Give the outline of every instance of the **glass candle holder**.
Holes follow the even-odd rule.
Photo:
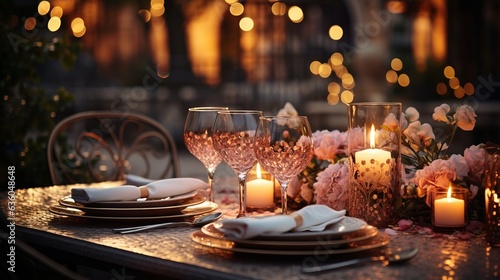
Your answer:
[[[485,210],[486,222],[485,226],[486,232],[486,241],[491,246],[500,247],[500,155],[496,154],[488,155],[485,170],[484,183],[485,191]]]
[[[466,227],[468,223],[468,196],[469,190],[462,188],[450,186],[447,190],[443,189],[434,189],[431,193],[431,220],[432,224],[436,230],[455,230]]]
[[[394,204],[398,195],[401,183],[400,170],[401,159],[400,154],[401,132],[401,103],[384,103],[365,102],[361,103],[352,103],[348,105],[348,148],[349,170],[349,200],[347,210],[349,216],[356,217],[364,220],[369,224],[381,228],[395,222]]]
[[[246,180],[246,207],[247,211],[270,211],[274,210],[275,206],[275,178],[271,174],[261,167],[258,162],[248,173]]]

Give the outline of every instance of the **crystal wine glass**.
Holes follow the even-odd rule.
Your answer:
[[[238,176],[239,190],[239,212],[237,217],[242,217],[246,216],[245,201],[245,191],[246,186],[245,182],[248,171],[256,164],[257,160],[254,153],[254,137],[258,125],[259,119],[262,115],[262,111],[248,110],[228,110],[218,112],[213,128],[213,132],[214,148],[218,151],[222,158],[235,172]]]
[[[212,127],[218,111],[229,109],[226,107],[194,107],[188,109],[188,114],[185,122],[183,138],[186,146],[190,153],[203,163],[208,172],[208,181],[209,187],[207,196],[209,201],[214,201],[213,192],[213,180],[216,168],[222,160],[222,158],[213,146],[212,139]]]
[[[255,154],[259,163],[278,180],[281,186],[281,194],[282,214],[287,214],[287,188],[291,179],[303,171],[312,158],[314,153],[313,139],[311,129],[307,117],[303,116],[268,116],[260,118],[259,126],[256,133],[255,140]]]

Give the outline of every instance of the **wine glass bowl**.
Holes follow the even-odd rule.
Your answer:
[[[239,212],[237,217],[246,217],[245,200],[246,177],[249,170],[256,164],[257,160],[254,153],[254,137],[262,112],[253,110],[228,110],[218,112],[213,128],[213,139],[215,148],[222,158],[235,172],[238,176],[239,192]]]
[[[213,201],[213,180],[215,171],[217,167],[221,162],[222,158],[213,146],[212,133],[212,127],[218,111],[229,109],[226,107],[194,107],[188,109],[188,114],[185,121],[183,137],[185,145],[189,152],[202,162],[208,172],[208,181],[209,185],[208,194],[208,200]]]
[[[307,117],[303,116],[274,116],[270,117],[261,117],[255,138],[255,156],[260,164],[279,181],[281,188],[281,201],[283,214],[287,214],[287,195],[286,193],[289,182],[296,176],[303,171],[312,158],[314,151],[312,132]]]

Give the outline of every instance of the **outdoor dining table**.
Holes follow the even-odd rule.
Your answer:
[[[433,238],[425,234],[397,231],[391,235],[389,244],[383,248],[346,255],[332,255],[321,253],[303,256],[251,254],[211,248],[197,244],[189,236],[200,229],[189,226],[159,229],[131,234],[112,233],[112,229],[129,223],[61,216],[49,212],[49,206],[58,204],[58,199],[70,194],[72,185],[17,189],[14,197],[4,192],[0,194],[0,205],[5,223],[7,217],[15,220],[15,238],[26,242],[57,261],[82,269],[99,271],[110,279],[292,279],[455,279],[500,279],[500,248],[492,248],[487,245],[483,234],[475,234],[465,240],[448,235]],[[384,265],[380,262],[368,263],[325,272],[317,274],[306,274],[301,272],[301,267],[305,265],[328,263],[334,262],[350,257],[371,254],[375,255],[381,250],[390,248],[395,250],[418,246],[419,252],[416,257],[406,262],[392,265]],[[218,211],[225,213],[223,218],[235,218],[228,214],[232,208],[237,208],[237,203],[224,203],[220,202]],[[8,209],[8,202],[15,199],[15,209]]]

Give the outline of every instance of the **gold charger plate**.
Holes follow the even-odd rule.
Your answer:
[[[347,247],[345,247],[334,249],[327,247],[320,247],[313,249],[306,249],[302,250],[296,249],[275,249],[277,250],[269,249],[241,247],[238,247],[235,242],[225,239],[220,239],[209,236],[205,234],[200,230],[198,230],[190,235],[191,239],[198,244],[205,247],[219,249],[234,252],[271,255],[315,255],[319,254],[326,255],[335,255],[353,253],[379,248],[388,244],[390,240],[388,235],[382,232],[380,232],[374,237],[360,241],[356,241],[348,243]]]
[[[369,225],[365,226],[358,230],[350,233],[343,233],[340,239],[335,234],[333,239],[327,234],[318,236],[317,240],[271,240],[249,239],[241,239],[225,237],[223,232],[219,231],[214,225],[213,223],[201,227],[201,231],[207,235],[219,239],[223,239],[234,242],[237,247],[244,247],[266,249],[298,249],[303,250],[307,249],[312,250],[320,247],[339,248],[351,242],[359,241],[371,238],[378,234],[378,228]]]
[[[77,203],[70,197],[65,197],[59,200],[60,205],[81,210],[87,215],[96,216],[106,216],[111,217],[123,216],[127,217],[134,216],[162,216],[174,214],[180,214],[183,209],[190,206],[200,204],[206,201],[205,197],[199,194],[197,194],[188,199],[184,199],[182,203],[177,205],[153,207],[146,207],[151,204],[143,204],[144,207],[139,208],[139,207],[126,208],[122,207],[115,208],[101,207],[94,207],[87,205]]]
[[[118,221],[134,221],[157,220],[170,220],[191,217],[210,212],[214,211],[218,208],[217,204],[209,201],[205,201],[205,202],[195,205],[187,207],[181,210],[179,214],[170,215],[154,216],[102,216],[90,215],[83,211],[79,209],[68,207],[61,205],[55,205],[50,207],[49,211],[54,214],[72,217],[91,219],[99,220]]]

